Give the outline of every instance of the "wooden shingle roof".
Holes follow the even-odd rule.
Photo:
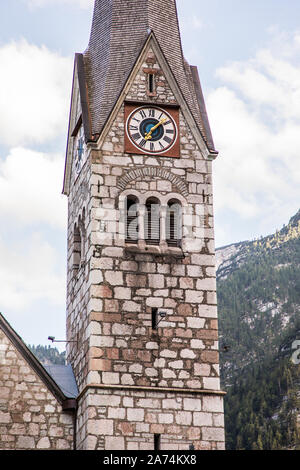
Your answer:
[[[150,34],[154,34],[159,45],[170,67],[185,100],[191,111],[197,125],[209,150],[215,152],[198,74],[196,67],[190,67],[183,55],[175,0],[96,0],[89,44],[82,57],[82,69],[86,84],[90,133],[86,132],[87,140],[94,140],[100,134],[139,56],[142,49]]]

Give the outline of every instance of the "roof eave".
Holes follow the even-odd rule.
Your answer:
[[[69,196],[70,189],[71,165],[72,165],[70,152],[69,151],[69,145],[74,129],[77,124],[72,122],[73,99],[74,95],[75,82],[77,77],[78,84],[82,115],[81,117],[84,130],[85,139],[86,143],[94,140],[91,131],[91,119],[87,85],[83,54],[76,52],[74,62],[73,79],[71,97],[67,143],[65,162],[62,194]]]
[[[190,66],[191,73],[198,103],[201,116],[205,132],[205,140],[208,149],[213,159],[218,155],[218,151],[215,148],[208,116],[205,102],[201,84],[197,66]]]
[[[9,339],[24,359],[31,367],[62,406],[63,409],[67,409],[70,411],[76,409],[77,405],[76,400],[66,397],[60,388],[48,373],[43,366],[34,355],[26,345],[22,339],[11,326],[0,312],[0,328]]]

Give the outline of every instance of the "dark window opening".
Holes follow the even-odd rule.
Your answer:
[[[137,199],[133,197],[128,197],[126,203],[126,243],[131,243],[136,244],[138,240],[139,229],[138,222],[138,208]]]
[[[158,199],[151,198],[146,202],[145,223],[145,240],[147,244],[152,245],[159,245],[160,241],[160,205]]]
[[[152,308],[152,328],[153,330],[157,330],[158,324],[158,309],[156,308]]]
[[[148,74],[148,89],[149,93],[154,93],[155,89],[154,74],[150,74],[152,73]]]
[[[180,204],[176,201],[170,201],[168,204],[166,228],[167,233],[166,236],[168,246],[180,247],[182,239],[182,209]]]
[[[161,435],[159,434],[155,434],[154,437],[154,450],[156,451],[160,451],[161,447]]]

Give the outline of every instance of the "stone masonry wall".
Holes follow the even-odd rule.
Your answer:
[[[0,329],[0,450],[30,450],[37,449],[44,450],[48,449],[55,450],[69,450],[73,448],[73,419],[71,415],[62,411],[61,406],[53,395],[48,390],[44,384]]]
[[[92,383],[137,384],[149,385],[157,382],[164,386],[184,386],[215,389],[219,389],[218,342],[213,225],[211,197],[209,203],[203,204],[203,191],[211,195],[209,163],[199,159],[191,158],[191,153],[197,151],[182,116],[182,150],[193,145],[194,150],[188,148],[189,153],[178,160],[135,156],[117,156],[118,142],[108,144],[108,138],[102,155],[97,152],[93,154],[94,161],[99,158],[103,163],[93,163],[89,174],[86,166],[79,182],[90,175],[88,186],[91,197],[84,202],[84,190],[78,198],[77,207],[86,207],[86,239],[85,258],[76,279],[69,268],[69,298],[70,304],[68,322],[69,339],[79,339],[78,344],[69,345],[74,354],[77,346],[79,355],[72,361],[81,385],[80,374]],[[171,176],[184,173],[189,195],[185,199],[174,184],[163,178],[143,177],[141,182],[138,177],[125,186],[126,193],[134,191],[142,196],[155,194],[160,198],[177,197],[185,200],[193,212],[196,204],[202,204],[205,217],[203,245],[199,252],[189,253],[183,258],[162,253],[148,254],[144,248],[134,254],[126,249],[124,238],[111,236],[110,230],[99,238],[100,224],[104,222],[109,228],[111,213],[119,220],[118,198],[123,192],[117,186],[119,179],[128,173],[128,169],[154,168],[158,165],[166,169]],[[168,320],[161,322],[162,334],[158,335],[151,330],[151,307],[166,310]],[[100,204],[105,208],[106,220],[103,220],[103,212],[99,212]],[[114,132],[122,133],[121,121]],[[123,119],[122,111],[118,115],[117,122]],[[71,264],[71,249],[69,255],[69,267]],[[139,366],[134,366],[139,356]],[[70,235],[69,246],[73,246]],[[196,164],[199,169],[196,174]]]
[[[100,148],[92,149],[89,159],[78,178],[73,177],[69,199],[67,331],[69,339],[78,343],[68,343],[68,356],[74,369],[80,392],[87,386],[162,387],[219,392],[219,369],[217,307],[216,293],[211,162],[204,159],[184,115],[180,110],[180,158],[124,154],[124,104],[119,110]],[[188,212],[186,218],[193,232],[202,235],[188,246],[184,237],[183,248],[169,248],[163,239],[159,247],[147,247],[142,239],[134,246],[125,244],[122,210],[126,196],[132,194],[142,201],[151,196],[158,197],[162,206],[162,222],[168,200],[177,199]],[[174,97],[159,63],[150,51],[128,94],[127,99],[174,105]],[[97,427],[100,437],[89,429],[95,419],[111,420],[109,438],[117,437],[129,449],[129,439],[118,430],[119,421],[107,407],[89,403],[90,395],[80,403],[78,428],[80,447],[103,448],[114,444],[106,439],[101,426]],[[222,424],[212,439],[206,437],[206,428],[214,428],[214,416],[199,415],[204,421],[191,417],[195,430],[197,446],[217,447],[223,445]],[[85,211],[85,231],[83,257],[79,271],[74,275],[72,267],[73,227]],[[152,443],[153,424],[163,425],[158,418],[160,411],[156,411],[156,422],[144,422],[146,431],[142,431],[142,421],[135,426],[132,436],[143,440],[131,440],[130,446],[137,446],[136,442]],[[156,97],[145,96],[146,73],[143,69],[150,66],[159,70],[156,80]],[[168,314],[155,331],[151,326],[151,308],[157,308]],[[213,395],[199,398],[196,413],[206,413],[204,403],[210,399],[221,404],[222,396]],[[166,445],[181,445],[169,440],[170,429],[165,426],[161,433]],[[193,411],[185,407],[184,396],[176,396],[182,400],[179,411],[190,417]],[[179,426],[176,408],[163,410],[174,417],[171,424]],[[191,440],[188,435],[188,427],[181,429],[184,446]],[[165,394],[156,410],[161,410],[169,403]],[[129,421],[129,412],[120,411],[124,424]],[[127,390],[124,394],[129,398],[131,393],[143,393]],[[201,217],[195,218],[200,209]],[[222,413],[219,406],[215,413]],[[118,414],[118,404],[114,412]]]
[[[223,402],[221,397],[189,394],[171,393],[156,391],[107,390],[89,389],[80,402],[78,412],[78,439],[79,449],[92,450],[154,450],[154,434],[161,434],[161,450],[188,450],[192,443],[196,450],[224,450],[224,433]]]

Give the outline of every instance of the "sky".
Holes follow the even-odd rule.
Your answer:
[[[0,310],[26,342],[32,344],[51,344],[47,340],[49,334],[59,339],[65,339],[66,241],[67,199],[61,195],[74,57],[75,52],[83,52],[88,44],[92,15],[93,0],[0,0],[0,256]],[[250,240],[279,230],[299,208],[300,190],[300,22],[300,0],[177,0],[184,53],[190,64],[198,66],[214,140],[220,155],[213,164],[216,247],[244,240]]]

